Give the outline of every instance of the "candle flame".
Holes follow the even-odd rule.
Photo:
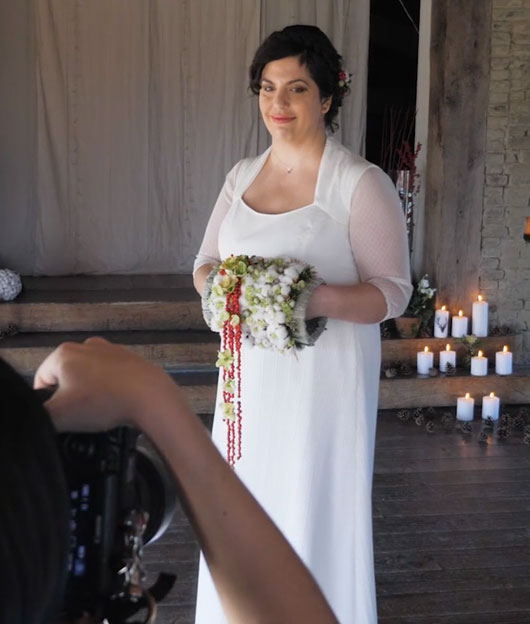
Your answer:
[[[483,357],[483,352],[479,350],[478,353],[478,357],[480,357],[478,358]]]
[[[451,348],[450,344],[447,344],[446,347],[446,351],[450,351],[451,349]]]
[[[446,311],[447,307],[446,305],[443,305],[441,308],[442,311]]]
[[[459,310],[458,315],[459,317],[463,317],[463,311],[461,310]]]
[[[424,352],[428,352],[429,351],[429,347],[427,346],[425,346],[424,351]]]
[[[470,393],[467,392],[465,395],[465,398],[468,399],[470,398]]]
[[[489,396],[492,398],[496,397],[495,396],[494,392],[491,392]]]
[[[478,300],[479,302],[483,301],[483,296],[479,294],[478,296]]]
[[[507,345],[506,344],[503,348],[503,352],[506,353],[510,350],[509,349]]]

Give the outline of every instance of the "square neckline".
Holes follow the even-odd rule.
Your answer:
[[[243,198],[243,196],[263,169],[272,149],[272,145],[268,147],[257,162],[256,172],[250,178],[246,186],[239,194],[239,200],[244,207],[255,214],[270,217],[276,217],[303,211],[319,204],[320,189],[325,161],[327,158],[331,139],[327,134],[319,166],[313,201],[310,203],[284,212],[274,213],[261,212],[251,207]]]

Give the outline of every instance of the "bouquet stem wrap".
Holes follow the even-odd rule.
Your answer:
[[[253,346],[284,352],[313,345],[324,330],[327,319],[322,317],[306,320],[306,309],[310,298],[316,288],[324,283],[312,266],[290,258],[267,258],[232,255],[212,270],[206,281],[202,297],[202,307],[205,321],[212,330],[221,333],[221,346],[216,365],[222,369],[223,389],[223,402],[221,406],[227,427],[227,459],[232,468],[241,457],[242,427],[241,390],[241,346],[243,342]]]

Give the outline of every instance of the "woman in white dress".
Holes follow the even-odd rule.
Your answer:
[[[258,48],[250,69],[250,87],[258,96],[262,118],[272,138],[272,146],[258,157],[241,160],[229,173],[214,208],[194,268],[195,285],[200,294],[211,268],[230,255],[289,256],[313,265],[326,283],[315,290],[308,304],[307,318],[328,317],[327,329],[313,347],[287,354],[242,347],[242,409],[243,413],[242,456],[234,469],[279,527],[316,578],[341,624],[372,624],[377,621],[372,540],[371,492],[380,366],[380,322],[403,313],[411,293],[409,259],[404,219],[393,184],[380,169],[352,153],[329,136],[345,90],[340,57],[327,37],[315,26],[290,26],[269,36]],[[205,563],[201,558],[196,624],[214,624],[226,622]],[[213,439],[222,451],[226,446],[226,432],[219,409],[214,418]]]

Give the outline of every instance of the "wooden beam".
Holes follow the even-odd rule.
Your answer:
[[[425,209],[425,245],[424,249],[425,269],[433,279],[439,300],[449,305],[465,308],[466,302],[471,302],[478,291],[478,284],[480,256],[489,78],[492,0],[438,0],[432,4],[431,73]]]

